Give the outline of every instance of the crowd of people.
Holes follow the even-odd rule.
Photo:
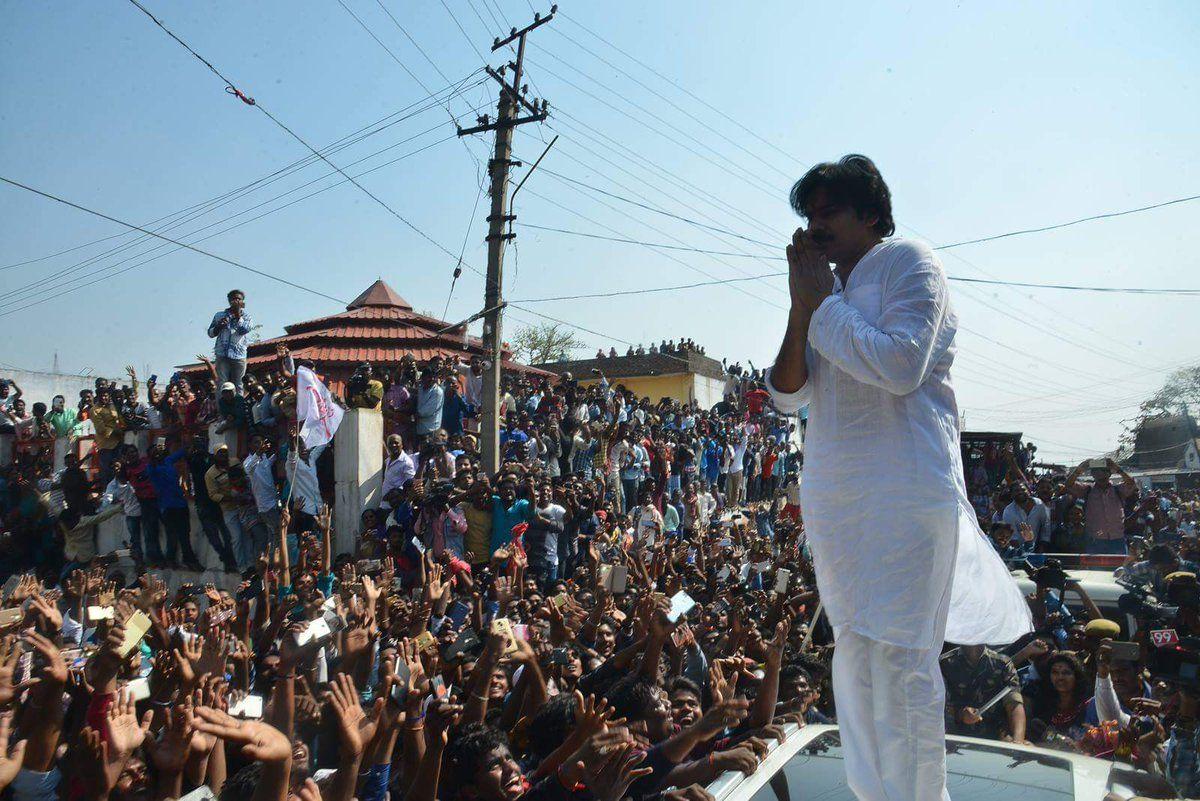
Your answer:
[[[364,364],[346,384],[342,403],[382,411],[387,431],[381,502],[362,512],[351,552],[336,552],[328,449],[296,437],[295,362],[284,348],[269,369],[246,372],[244,294],[235,291],[208,331],[217,342],[204,378],[139,379],[131,368],[126,386],[100,381],[70,409],[61,396],[27,414],[20,386],[0,382],[0,405],[20,446],[0,474],[0,556],[6,581],[0,619],[0,780],[16,800],[177,798],[204,786],[221,798],[318,801],[565,799],[703,801],[706,785],[728,770],[750,774],[790,727],[837,721],[829,682],[834,636],[821,615],[799,500],[802,463],[795,420],[773,412],[759,371],[730,366],[725,397],[711,408],[637,394],[599,372],[586,378],[504,374],[500,470],[484,470],[477,431],[485,360],[436,358],[379,371]],[[1035,475],[1030,450],[998,452],[981,476],[968,476],[982,527],[1005,557],[1033,563],[1035,633],[1003,650],[949,644],[942,659],[948,732],[1060,748],[1129,763],[1164,777],[1182,795],[1200,794],[1196,717],[1200,678],[1185,669],[1200,627],[1196,517],[1200,501],[1194,493],[1142,493],[1116,463],[1086,463],[1068,474]],[[1118,576],[1132,587],[1120,610],[1101,610],[1046,552],[1127,552]],[[226,572],[225,583],[187,580],[169,592],[164,569],[201,569],[193,545],[192,512]],[[97,552],[95,526],[119,515],[127,526],[129,554]],[[83,461],[54,444],[87,431],[96,445]]]

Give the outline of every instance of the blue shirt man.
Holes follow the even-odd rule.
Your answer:
[[[244,310],[245,298],[243,291],[235,289],[226,294],[230,306],[214,315],[207,332],[209,337],[216,340],[214,345],[215,365],[219,385],[228,382],[233,383],[238,395],[242,393],[242,380],[245,374],[248,342],[248,336],[253,327],[251,320]]]
[[[509,544],[512,540],[512,530],[517,524],[529,522],[532,517],[531,504],[527,499],[517,499],[514,488],[503,486],[499,495],[492,496],[493,507],[491,545],[493,551]]]
[[[146,467],[146,473],[154,487],[158,500],[160,510],[171,509],[187,509],[187,502],[180,485],[180,476],[175,464],[187,455],[186,449],[181,449],[171,455],[165,455],[165,449],[155,445],[150,460]]]

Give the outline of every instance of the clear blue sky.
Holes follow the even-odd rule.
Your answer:
[[[813,162],[859,151],[874,157],[892,188],[900,233],[942,244],[1200,193],[1200,50],[1200,6],[1189,2],[1143,4],[919,3],[798,4],[780,0],[757,3],[560,3],[563,15],[531,37],[527,58],[532,92],[552,101],[552,127],[526,126],[517,134],[517,155],[530,163],[554,132],[563,135],[544,163],[551,171],[752,237],[780,243],[775,251],[717,235],[535,173],[516,204],[522,222],[705,248],[777,255],[796,221],[786,205],[786,188]],[[0,173],[130,221],[146,223],[268,175],[308,153],[263,115],[224,92],[221,82],[126,0],[4,4],[0,16]],[[1194,327],[1200,300],[956,286],[953,293],[963,327],[955,376],[968,427],[1025,431],[1053,458],[1074,461],[1113,446],[1124,420],[1173,367],[1197,361]],[[282,324],[335,312],[339,305],[183,250],[116,275],[171,248],[127,234],[65,255],[0,271],[1,363],[46,370],[57,351],[62,369],[115,373],[127,362],[164,374],[210,345],[203,330],[231,286],[243,288],[264,337],[282,333]],[[322,146],[422,99],[426,92],[333,0],[248,3],[146,1],[167,25],[311,144]],[[346,301],[381,276],[418,308],[442,314],[454,262],[351,186],[344,184],[198,245]],[[950,275],[1078,284],[1200,287],[1195,261],[1200,203],[965,248],[943,256]],[[668,293],[533,306],[606,335],[581,334],[590,348],[689,335],[718,357],[769,364],[784,324],[787,283],[774,279]],[[352,169],[367,169],[431,143],[430,149],[362,177],[362,183],[453,253],[464,240],[491,140],[454,141],[447,111],[433,106],[331,156],[341,166],[396,144]],[[506,295],[512,299],[675,284],[777,271],[780,263],[652,250],[518,227],[520,237],[507,262]],[[119,227],[8,187],[0,187],[0,266],[31,259],[121,232]],[[440,0],[382,1],[447,77],[456,82],[482,65]],[[171,231],[192,241],[335,182],[319,162]],[[444,0],[485,56],[494,35],[532,16],[526,0]],[[344,1],[430,89],[446,83],[373,0]],[[466,269],[450,300],[448,318],[461,319],[482,306],[482,278]],[[449,101],[455,115],[494,104],[494,88],[484,82]],[[465,260],[482,270],[485,201],[471,226]],[[198,229],[315,179],[314,185],[212,228]],[[592,36],[597,33],[679,84],[672,85]],[[677,87],[683,87],[757,135],[722,117]],[[129,245],[80,268],[78,262]]]

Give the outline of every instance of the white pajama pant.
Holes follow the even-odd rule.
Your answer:
[[[950,801],[945,786],[945,689],[939,664],[940,648],[909,649],[873,640],[848,630],[837,635],[832,668],[833,688],[848,785],[860,801]]]

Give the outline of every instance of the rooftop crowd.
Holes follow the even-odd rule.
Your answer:
[[[382,500],[360,514],[353,552],[335,552],[331,449],[297,440],[295,370],[305,363],[281,348],[273,365],[247,372],[245,295],[235,290],[208,330],[216,345],[200,376],[96,383],[94,390],[27,406],[19,385],[0,383],[1,434],[16,440],[14,458],[0,470],[0,579],[7,578],[0,618],[0,781],[17,801],[177,798],[205,785],[222,799],[543,801],[704,800],[704,787],[726,771],[753,773],[773,743],[797,726],[837,721],[828,681],[834,634],[821,616],[799,499],[802,462],[797,421],[774,413],[758,371],[729,365],[723,399],[712,407],[640,396],[601,372],[585,377],[504,373],[500,470],[483,470],[477,431],[485,361],[477,357],[412,360],[378,371],[364,364],[345,385],[345,406],[381,410],[386,426]],[[1038,631],[1004,650],[948,644],[943,660],[948,732],[1080,752],[1132,764],[1169,780],[1180,794],[1200,795],[1200,752],[1195,725],[1200,682],[1165,672],[1150,630],[1200,637],[1196,493],[1143,491],[1113,462],[1039,474],[1031,449],[995,447],[973,460],[967,479],[982,527],[1007,559],[1038,563],[1029,600]],[[1120,610],[1103,610],[1045,553],[1125,553],[1119,576],[1150,593]],[[99,553],[95,529],[109,518],[124,520],[129,552]],[[195,538],[202,533],[217,561],[201,565]],[[95,448],[81,461],[67,444],[90,438]],[[702,348],[684,339],[667,352]]]

